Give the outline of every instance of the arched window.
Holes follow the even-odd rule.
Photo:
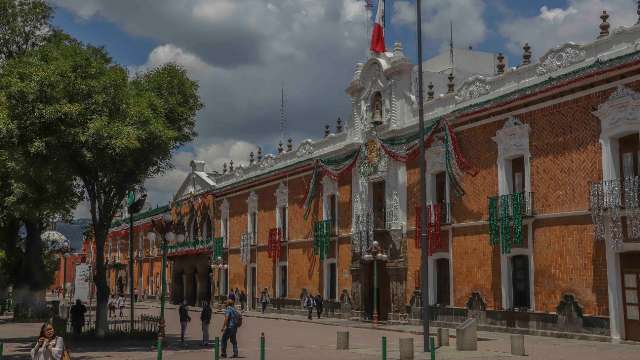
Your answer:
[[[382,102],[382,97],[380,92],[377,92],[373,95],[372,100],[371,106],[372,112],[372,119],[371,123],[375,126],[377,126],[383,123]]]

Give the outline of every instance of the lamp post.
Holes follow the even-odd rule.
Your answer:
[[[418,115],[419,139],[420,188],[419,201],[421,210],[420,215],[420,225],[421,233],[419,234],[421,247],[421,289],[423,304],[422,302],[423,334],[423,346],[424,352],[430,352],[429,333],[429,323],[430,319],[428,295],[428,246],[429,240],[425,232],[427,227],[426,212],[426,170],[425,149],[424,108],[423,85],[423,55],[421,11],[421,0],[417,0],[416,2],[418,69]]]
[[[223,263],[223,259],[221,256],[217,256],[219,257],[216,257],[211,266],[212,271],[215,271],[215,269],[218,269],[218,287],[217,285],[218,300],[221,296],[222,274],[222,271],[228,269],[228,265]]]
[[[379,317],[378,306],[378,262],[384,262],[388,260],[388,255],[384,253],[378,242],[379,241],[373,241],[372,245],[368,248],[363,256],[363,260],[369,262],[373,262],[374,278],[373,310],[373,320],[374,326],[378,324]]]
[[[134,265],[133,242],[133,215],[141,211],[146,199],[147,195],[143,194],[139,199],[135,200],[135,196],[133,192],[130,192],[128,196],[129,229],[129,266],[129,280],[130,302],[130,331],[134,332],[134,304],[135,300],[134,295]]]
[[[159,331],[157,341],[157,360],[162,360],[163,356],[163,342],[165,335],[165,306],[167,286],[166,278],[167,256],[167,241],[174,241],[174,234],[172,231],[171,215],[165,214],[160,222],[152,221],[154,232],[149,233],[148,236],[151,242],[155,242],[156,232],[160,234],[162,242],[161,244],[162,250],[161,288],[161,306],[159,326]]]

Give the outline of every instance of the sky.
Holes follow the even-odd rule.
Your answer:
[[[260,146],[267,152],[274,152],[282,135],[280,123],[281,87],[286,91],[286,122],[283,139],[291,137],[295,145],[308,138],[321,138],[326,124],[334,128],[337,117],[347,120],[350,113],[350,101],[344,90],[352,77],[355,64],[365,59],[369,43],[366,24],[372,22],[372,13],[366,14],[363,0],[49,0],[56,10],[54,24],[81,41],[104,47],[116,62],[128,68],[130,72],[142,72],[169,62],[179,63],[187,69],[189,76],[199,82],[201,98],[206,107],[198,114],[196,129],[199,135],[194,142],[180,149],[174,156],[174,167],[162,176],[148,180],[145,185],[151,206],[167,204],[190,171],[189,162],[194,159],[204,160],[209,171],[221,171],[223,163],[247,164],[249,153]],[[524,42],[530,43],[535,58],[542,56],[548,49],[568,42],[585,43],[597,38],[602,9],[609,11],[612,28],[633,25],[638,20],[636,0],[422,0],[422,22],[425,60],[448,48],[449,24],[453,23],[454,46],[490,52],[504,52],[511,65],[519,65]],[[386,0],[386,46],[391,49],[396,41],[402,42],[406,56],[417,63],[415,0]],[[76,217],[86,217],[88,208],[83,203],[75,212]]]

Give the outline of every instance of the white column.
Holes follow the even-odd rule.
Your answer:
[[[606,246],[607,269],[608,287],[609,316],[610,326],[611,338],[615,340],[620,340],[624,338],[625,334],[623,314],[622,307],[623,309],[620,269],[620,256],[610,246]]]

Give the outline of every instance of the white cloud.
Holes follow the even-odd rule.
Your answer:
[[[632,0],[569,0],[565,8],[549,8],[545,6],[541,7],[539,14],[533,17],[518,17],[507,20],[500,28],[500,33],[508,39],[507,48],[512,54],[519,56],[522,52],[522,44],[527,42],[531,45],[536,56],[540,56],[549,49],[569,41],[581,43],[593,41],[599,35],[600,15],[604,9],[611,15],[609,21],[612,30],[617,27],[633,25],[638,19],[635,11],[637,6],[636,1]]]
[[[424,38],[441,42],[443,47],[448,46],[450,35],[450,22],[453,21],[454,31],[454,41],[458,47],[465,47],[478,44],[484,40],[487,33],[487,28],[483,15],[486,4],[484,0],[433,0],[423,1],[422,18],[422,29]],[[406,0],[396,0],[393,6],[393,23],[404,25],[414,29],[416,25],[415,4]]]

